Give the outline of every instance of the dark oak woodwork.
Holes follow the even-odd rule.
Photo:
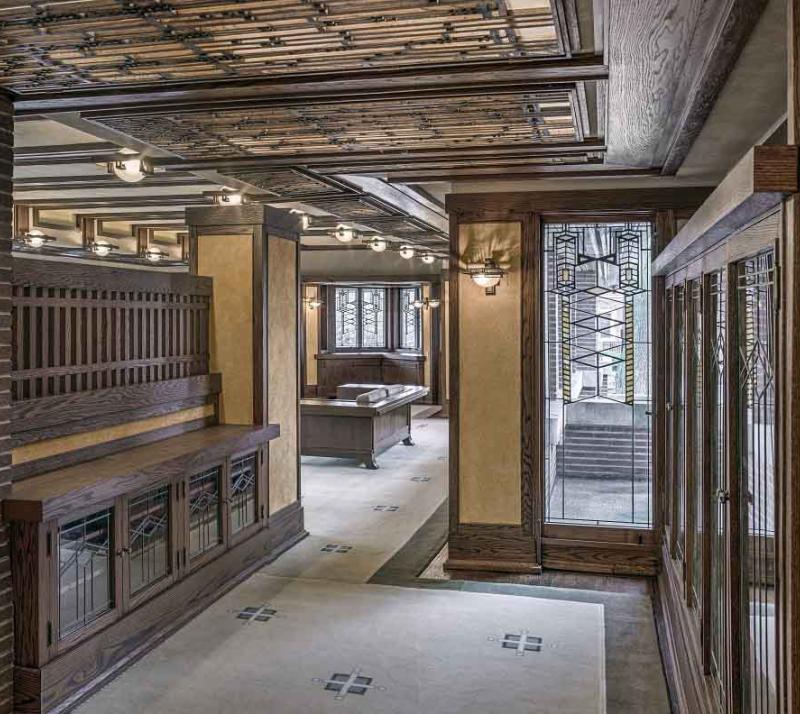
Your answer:
[[[420,354],[379,352],[352,353],[348,352],[322,353],[315,356],[317,363],[317,395],[321,397],[331,397],[336,395],[337,386],[348,383],[371,384],[390,384],[423,385],[425,356]]]

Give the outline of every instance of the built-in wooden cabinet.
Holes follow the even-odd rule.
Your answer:
[[[169,626],[176,598],[185,598],[186,610],[219,588],[221,561],[229,561],[230,572],[238,574],[265,552],[264,545],[250,545],[269,529],[266,498],[265,454],[268,441],[278,435],[278,426],[256,427],[216,426],[15,483],[11,497],[2,504],[5,518],[11,525],[16,607],[16,653],[21,684],[33,702],[26,711],[46,711],[110,664],[108,646],[129,656],[140,639]],[[69,672],[69,677],[50,675],[50,671]]]

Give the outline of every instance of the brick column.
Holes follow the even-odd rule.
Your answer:
[[[10,488],[10,413],[11,395],[10,390],[12,329],[11,320],[11,282],[12,274],[11,251],[12,225],[13,105],[8,95],[2,92],[0,96],[0,498],[5,497]],[[13,618],[9,536],[5,524],[0,522],[0,714],[11,712],[13,703]]]

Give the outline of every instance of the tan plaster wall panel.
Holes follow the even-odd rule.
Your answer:
[[[459,478],[460,520],[464,523],[521,524],[521,338],[521,225],[517,223],[462,224],[459,235],[459,250],[466,263],[480,263],[486,257],[493,257],[508,273],[497,289],[497,295],[489,296],[466,275],[458,276],[459,302]]]
[[[312,309],[306,305],[304,306],[305,318],[306,356],[305,360],[306,366],[306,385],[317,385],[318,373],[316,355],[318,351],[320,322],[320,309]],[[317,285],[312,287],[308,287],[306,296],[310,299],[317,299],[319,295],[320,289]]]
[[[203,405],[145,419],[133,421],[111,427],[38,442],[15,448],[12,452],[12,464],[16,465],[69,452],[152,431],[164,429],[175,425],[212,417],[214,413],[214,405]]]
[[[220,424],[253,424],[253,345],[252,322],[253,296],[253,237],[249,235],[217,235],[201,236],[197,242],[197,258],[198,274],[212,277],[214,282],[213,299],[210,314],[210,371],[222,373],[222,393],[220,399]]]
[[[297,244],[292,241],[270,236],[268,245],[269,367],[269,398],[268,402],[269,422],[280,424],[281,436],[269,443],[270,514],[275,512],[297,500],[298,459],[297,394],[298,377],[297,272]]]

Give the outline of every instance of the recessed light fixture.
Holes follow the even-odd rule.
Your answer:
[[[148,175],[153,173],[152,168],[147,160],[143,157],[134,155],[114,160],[108,164],[108,170],[120,179],[129,183],[137,183],[141,181]]]
[[[399,248],[399,253],[402,258],[409,260],[415,255],[415,251],[413,247],[408,245],[404,245]]]
[[[354,240],[356,233],[354,229],[344,224],[338,224],[333,235],[337,240],[343,243],[348,243]]]
[[[384,239],[376,236],[371,239],[368,243],[369,247],[374,251],[379,253],[385,251],[388,246],[388,242]]]
[[[496,288],[502,279],[507,274],[497,264],[492,258],[486,258],[480,266],[466,271],[477,285],[485,289],[485,295],[496,295]]]

